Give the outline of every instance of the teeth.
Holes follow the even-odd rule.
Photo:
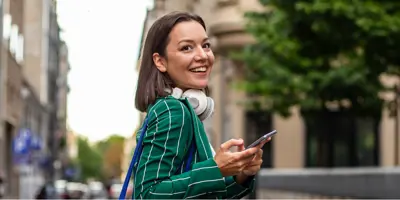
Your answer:
[[[200,67],[198,68],[193,69],[190,71],[197,72],[206,72],[207,68],[205,67]]]

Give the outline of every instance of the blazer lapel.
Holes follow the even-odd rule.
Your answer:
[[[190,108],[189,111],[190,111],[193,125],[193,129],[194,137],[196,143],[197,155],[198,156],[196,160],[199,161],[203,161],[209,159],[213,157],[212,152],[209,141],[205,132],[203,124],[194,111],[194,110],[188,100],[185,98],[184,100],[183,98],[183,103]]]

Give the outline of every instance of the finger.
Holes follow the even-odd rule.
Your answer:
[[[247,158],[252,157],[256,154],[259,149],[260,148],[254,147],[252,148],[251,148],[244,150],[240,152],[238,152],[238,155],[239,159],[243,158]]]
[[[220,148],[225,151],[227,151],[233,146],[238,146],[243,145],[243,140],[241,139],[232,139],[228,141],[222,144],[221,144]]]
[[[255,155],[251,156],[250,156],[243,159],[246,164],[249,164],[254,160],[255,156]]]
[[[248,164],[246,168],[247,169],[254,168],[258,168],[256,167],[260,168],[263,162],[262,160],[259,160],[251,162],[251,164]]]
[[[258,145],[256,146],[261,149],[262,147],[263,149],[263,146],[271,140],[271,137],[263,141]]]
[[[262,149],[258,149],[260,150],[256,153],[255,158],[257,159],[262,158],[263,152],[263,150]]]
[[[259,160],[253,161],[249,164],[247,165],[245,169],[247,170],[248,169],[254,168],[261,167],[261,166],[263,162],[263,160],[261,159],[257,159]]]
[[[258,166],[254,166],[256,167],[247,168],[242,171],[243,172],[247,175],[255,175],[259,172],[261,168]]]
[[[240,161],[237,166],[240,170],[241,171],[249,167],[249,166],[254,164],[253,162],[253,158],[249,157],[251,158],[245,158],[245,159]]]
[[[238,146],[238,152],[245,150],[244,142],[243,144]]]
[[[252,161],[255,156],[255,154],[249,155],[241,153],[244,151],[241,152],[235,152],[231,153],[232,159],[233,157],[232,161],[238,164],[242,163],[246,163],[246,164]]]
[[[243,160],[236,162],[236,167],[240,169],[241,170],[245,169],[246,168],[251,164],[251,160],[247,159],[246,159],[244,160]]]

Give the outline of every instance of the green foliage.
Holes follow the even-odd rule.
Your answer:
[[[110,144],[115,143],[124,143],[122,142],[126,139],[124,137],[117,134],[114,134],[105,139],[100,141],[95,144],[96,148],[102,153],[103,153],[109,148]]]
[[[116,134],[109,137],[94,144],[90,144],[87,138],[81,137],[78,138],[78,157],[76,161],[76,164],[79,168],[81,172],[81,180],[86,180],[89,178],[93,178],[99,180],[104,180],[111,177],[115,177],[121,175],[121,159],[123,155],[123,146],[125,138]]]
[[[78,140],[78,156],[77,160],[81,173],[81,180],[86,180],[89,178],[94,178],[98,180],[102,180],[103,179],[102,170],[101,170],[103,163],[103,159],[101,154],[97,149],[92,147],[89,143],[87,138],[79,137]]]
[[[329,102],[334,102],[339,105],[339,109],[350,111],[357,115],[374,115],[381,112],[383,100],[379,98],[378,93],[386,88],[381,84],[379,77],[384,73],[389,74],[400,75],[399,65],[400,57],[396,53],[400,52],[400,2],[384,0],[356,0],[352,1],[344,0],[329,1],[321,0],[260,0],[261,4],[266,8],[264,12],[252,12],[245,14],[248,21],[248,31],[253,35],[257,42],[247,47],[242,51],[233,55],[234,59],[243,61],[246,66],[245,74],[246,78],[239,86],[253,96],[263,96],[262,103],[267,105],[271,110],[285,116],[290,115],[289,108],[295,105],[299,105],[303,111],[325,110]]]
[[[113,135],[104,140],[103,145],[104,148],[101,153],[102,153],[103,157],[103,165],[104,175],[107,177],[118,177],[121,175],[122,171],[122,159],[124,155],[124,146],[125,138],[121,136],[117,135]]]

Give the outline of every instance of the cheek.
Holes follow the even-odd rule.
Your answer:
[[[214,63],[215,59],[215,58],[213,53],[211,51],[208,55],[208,60],[211,67]]]

